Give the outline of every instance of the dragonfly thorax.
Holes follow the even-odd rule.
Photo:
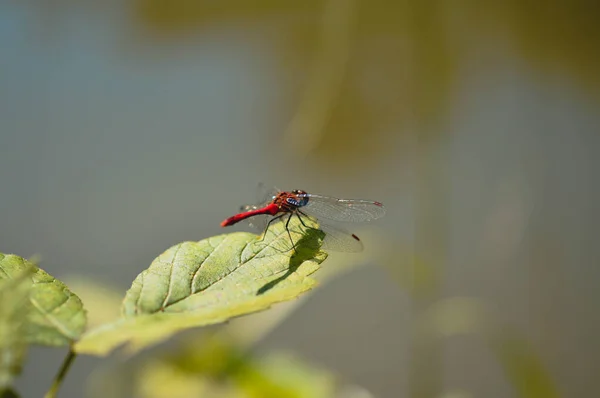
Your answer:
[[[297,190],[289,192],[283,192],[279,193],[273,202],[278,206],[281,211],[286,212],[291,212],[295,210],[308,204],[309,199],[308,195],[303,191]]]

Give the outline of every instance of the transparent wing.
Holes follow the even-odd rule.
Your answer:
[[[342,252],[361,252],[363,249],[363,244],[354,234],[327,224],[321,224],[320,229],[326,234],[323,241],[322,248],[326,250],[330,250]]]
[[[341,252],[361,252],[363,249],[363,245],[356,235],[344,230],[322,222],[320,222],[319,227],[325,234],[322,246],[324,250],[329,250]],[[242,221],[248,223],[249,225],[257,230],[264,231],[268,222],[273,218],[269,215],[259,215]],[[258,206],[254,205],[246,205],[241,207],[241,211],[253,210]],[[288,218],[284,218],[278,222],[286,222]]]
[[[273,200],[274,198],[281,190],[275,187],[268,187],[262,182],[258,184],[256,194],[256,200],[258,204],[265,204]]]
[[[310,194],[305,194],[309,199],[308,203],[300,209],[310,215],[314,215],[318,218],[325,218],[336,221],[347,222],[364,222],[380,218],[385,214],[385,209],[381,203],[373,201],[356,199],[340,199],[336,198]]]
[[[240,222],[245,223],[252,228],[258,231],[262,231],[266,228],[268,221],[273,217],[269,215],[258,215],[251,217]],[[240,212],[244,212],[257,209],[263,207],[263,205],[244,205],[239,208]]]

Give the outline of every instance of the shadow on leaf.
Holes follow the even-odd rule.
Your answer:
[[[274,280],[267,283],[257,291],[257,295],[261,295],[267,292],[294,273],[302,263],[315,257],[319,251],[323,240],[325,236],[324,232],[318,229],[309,227],[305,229],[301,239],[296,242],[295,252],[290,258],[289,267],[285,274]]]

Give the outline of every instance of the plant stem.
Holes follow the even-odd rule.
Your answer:
[[[55,378],[50,388],[46,394],[44,398],[55,398],[64,378],[70,367],[77,354],[70,348],[68,353],[63,362],[60,369]]]

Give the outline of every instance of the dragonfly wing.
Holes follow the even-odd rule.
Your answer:
[[[265,204],[272,201],[275,197],[281,190],[275,187],[270,188],[266,187],[264,183],[259,183],[257,189],[256,199],[258,204]]]
[[[268,215],[259,215],[246,220],[247,221],[249,226],[255,230],[260,231],[264,231],[267,225],[269,220],[273,218],[272,216]]]
[[[241,222],[244,222],[252,228],[261,231],[265,229],[268,222],[273,216],[267,215],[257,215],[247,218]],[[263,206],[261,205],[242,205],[239,210],[241,212],[245,212],[255,210]]]
[[[365,222],[380,218],[385,214],[385,209],[381,203],[367,200],[344,199],[340,199],[311,194],[307,194],[309,201],[301,210],[306,212],[319,218],[325,218],[336,221],[347,222]]]
[[[322,248],[326,250],[330,250],[342,252],[361,252],[363,249],[363,245],[356,235],[341,229],[326,224],[326,225],[321,224],[320,228],[326,233],[323,241]]]

